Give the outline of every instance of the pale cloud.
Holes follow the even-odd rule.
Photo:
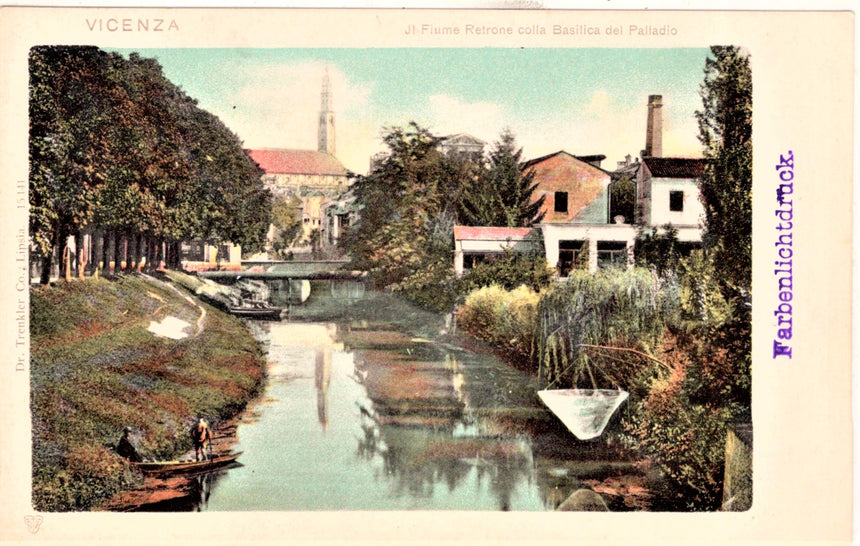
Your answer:
[[[338,156],[342,145],[349,147],[350,137],[355,136],[356,128],[367,122],[363,118],[373,90],[365,84],[350,82],[336,66],[329,66],[321,61],[289,65],[254,66],[241,76],[244,84],[235,98],[236,107],[230,110],[228,123],[244,141],[244,145],[249,148],[279,148],[316,149],[323,76],[327,70],[331,81],[333,105],[336,125]]]
[[[575,155],[604,154],[606,158],[601,166],[610,171],[628,154],[636,159],[644,147],[647,119],[647,102],[633,106],[622,104],[605,90],[599,89],[592,94],[581,108],[572,105],[560,111],[551,119],[537,126],[533,125],[514,127],[518,140],[524,148],[524,157],[533,158],[563,150]],[[695,120],[676,120],[668,116],[668,110],[664,109],[663,156],[696,157],[701,155],[698,143]]]
[[[471,103],[463,102],[459,98],[446,95],[433,95],[428,98],[429,106],[429,123],[431,131],[439,135],[462,133],[468,133],[489,142],[496,140],[501,131],[505,126],[505,121],[502,109],[498,104],[487,102],[477,102]]]

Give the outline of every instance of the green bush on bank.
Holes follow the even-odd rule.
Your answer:
[[[457,320],[459,326],[476,337],[485,341],[512,351],[521,359],[528,361],[534,352],[535,342],[535,329],[539,296],[534,290],[523,285],[512,290],[507,290],[497,285],[490,285],[470,293],[458,311]]]

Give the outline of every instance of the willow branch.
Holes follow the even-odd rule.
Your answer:
[[[671,367],[664,362],[646,353],[633,349],[628,348],[607,346],[587,344],[577,344],[578,347],[588,348],[620,351],[633,353],[639,355],[655,362],[665,367],[666,369],[671,371]]]

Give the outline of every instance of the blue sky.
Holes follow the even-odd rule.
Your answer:
[[[577,155],[606,154],[605,168],[611,168],[628,153],[635,157],[644,146],[648,94],[664,95],[664,155],[693,157],[701,155],[694,112],[702,106],[698,93],[708,49],[614,49],[403,48],[397,49],[136,49],[142,56],[157,58],[169,78],[239,135],[246,147],[315,149],[322,77],[327,69],[331,79],[337,134],[337,156],[351,171],[366,172],[371,154],[381,150],[382,127],[407,124],[412,119],[439,135],[468,132],[492,145],[504,127],[511,127],[527,159],[564,149]],[[132,50],[117,50],[126,55]]]

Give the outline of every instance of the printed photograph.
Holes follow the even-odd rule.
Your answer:
[[[122,48],[43,44],[29,49],[29,299],[32,508],[37,512],[411,511],[519,511],[708,512],[749,510],[753,504],[751,381],[752,253],[752,77],[750,52],[739,44],[692,48]]]

